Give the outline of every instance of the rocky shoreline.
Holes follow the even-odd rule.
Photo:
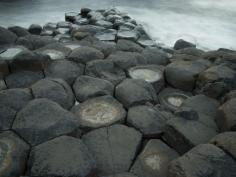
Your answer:
[[[216,51],[202,51],[193,44],[181,39],[176,42],[173,48],[163,48],[157,45],[137,22],[126,14],[120,12],[115,9],[101,10],[94,11],[84,7],[80,13],[71,12],[65,14],[65,22],[48,23],[43,26],[33,24],[27,29],[17,26],[6,28],[0,27],[0,177],[133,177],[236,177],[236,51],[221,48]]]

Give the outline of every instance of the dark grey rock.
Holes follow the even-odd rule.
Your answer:
[[[198,61],[176,61],[166,66],[165,73],[165,74],[167,82],[174,87],[185,91],[192,91],[195,87],[195,83],[199,74],[204,71],[207,67],[206,65]]]
[[[147,102],[156,102],[157,100],[157,96],[155,90],[151,84],[143,80],[133,79],[126,79],[123,81],[118,85],[116,87],[115,95],[118,100],[127,108],[137,105],[146,103]]]
[[[199,120],[199,116],[198,112],[193,109],[194,108],[186,107],[182,107],[176,111],[175,114],[178,118],[179,117],[183,118],[187,120],[197,120],[195,121]]]
[[[72,132],[79,127],[79,123],[74,115],[70,111],[65,110],[56,103],[47,99],[36,99],[28,103],[21,111],[19,111],[14,121],[12,129],[18,133],[30,144],[34,146],[44,142],[61,135],[68,134]]]
[[[6,81],[0,78],[0,91],[3,90],[7,89],[6,83],[4,82]]]
[[[11,71],[13,72],[25,70],[34,71],[41,71],[48,66],[48,65],[51,61],[49,56],[32,52],[30,51],[23,51],[15,56],[11,62],[9,63]]]
[[[7,107],[3,105],[1,105],[0,108],[0,131],[7,130],[9,130],[10,129],[15,118],[16,112],[15,110],[9,107]]]
[[[39,72],[25,71],[21,71],[19,72],[13,73],[5,77],[5,81],[8,88],[24,88],[29,87],[33,84],[39,80],[44,78],[44,76],[43,72]]]
[[[98,174],[102,176],[115,174],[125,172],[123,171],[128,171],[130,167],[141,142],[141,134],[134,129],[127,127],[123,125],[114,125],[112,126],[98,129],[85,134],[82,138],[84,142],[88,147],[91,151],[97,163]]]
[[[121,173],[107,176],[101,176],[104,177],[137,177],[137,176],[131,173],[125,172],[127,173]]]
[[[138,33],[134,30],[119,30],[117,34],[117,38],[120,39],[125,39],[133,41],[137,41],[137,40],[139,37]]]
[[[65,13],[65,21],[69,22],[74,23],[77,15],[80,15],[76,12],[69,12]]]
[[[44,143],[33,148],[31,151],[28,164],[29,170],[29,174],[32,176],[52,176],[69,177],[74,176],[83,177],[88,176],[95,170],[96,166],[95,162],[93,158],[88,149],[81,140],[71,137],[66,136],[62,136],[49,141]]]
[[[154,40],[143,38],[139,38],[137,42],[137,43],[143,47],[147,48],[148,47],[155,47],[157,45],[156,42],[152,41]]]
[[[71,28],[72,24],[73,23],[65,21],[61,21],[57,23],[57,28]]]
[[[206,143],[218,133],[213,129],[206,126],[198,121],[192,120],[187,120],[183,118],[173,118],[167,122],[165,129],[163,139],[164,137],[165,142],[173,148],[179,153],[181,154],[185,153],[191,149],[195,146],[201,144]]]
[[[106,28],[100,26],[90,25],[82,25],[78,27],[79,28],[73,29],[77,32],[87,32],[93,35],[97,33],[99,33],[105,30]]]
[[[0,60],[11,60],[17,55],[23,51],[27,51],[28,50],[24,47],[20,46],[16,46],[12,47],[6,48],[6,50],[0,54]]]
[[[236,98],[232,98],[234,99],[231,99],[222,105],[218,110],[216,118],[216,122],[218,126],[221,131],[236,131],[236,116],[235,118],[236,112]]]
[[[64,80],[70,85],[72,85],[77,77],[81,75],[83,75],[85,66],[81,64],[78,64],[74,62],[66,60],[59,60],[57,61],[53,61],[44,71],[44,72],[47,77],[56,78],[60,78]]]
[[[121,39],[117,41],[117,50],[131,52],[140,52],[140,54],[143,50],[143,48],[139,45],[136,43],[129,40],[125,40]]]
[[[87,8],[81,8],[80,14],[85,17],[87,17],[88,13],[92,11],[91,9]]]
[[[74,100],[74,95],[71,88],[65,81],[61,79],[46,78],[39,81],[32,85],[32,92],[35,98],[46,98],[56,102],[66,109],[70,109],[74,104],[75,98]]]
[[[232,90],[234,91],[229,92],[224,96],[222,101],[225,102],[231,99],[236,98],[236,90]]]
[[[168,54],[163,51],[157,48],[145,48],[142,53],[148,65],[149,64],[166,65],[169,63]]]
[[[127,117],[127,123],[131,126],[135,127],[137,129],[142,132],[142,134],[146,137],[161,137],[159,136],[163,133],[166,122],[168,119],[157,109],[153,107],[144,105],[142,106],[136,106],[129,109]]]
[[[5,177],[17,177],[24,174],[27,161],[27,158],[30,147],[21,139],[15,134],[13,132],[7,131],[0,134],[0,149],[1,153],[0,170],[0,176]]]
[[[112,23],[108,21],[103,20],[99,20],[95,22],[96,27],[97,26],[101,26],[105,28],[112,28],[113,27],[113,23]]]
[[[53,23],[49,22],[50,23],[47,23],[43,26],[43,30],[52,31],[56,30],[57,26],[57,23]]]
[[[6,61],[2,60],[0,60],[0,77],[2,77],[9,74],[9,70],[8,63]]]
[[[84,63],[84,64],[90,61],[98,59],[103,59],[104,57],[103,53],[96,49],[91,47],[79,47],[81,48],[77,48],[72,51],[68,58],[71,60],[72,60],[78,63]]]
[[[80,123],[80,127],[84,130],[89,130],[101,127],[109,126],[110,125],[119,122],[124,122],[124,120],[126,116],[126,112],[122,105],[116,100],[113,97],[109,96],[101,96],[103,97],[98,97],[90,99],[72,108],[72,112],[76,115]]]
[[[95,37],[100,40],[103,41],[114,41],[116,40],[117,30],[112,29],[109,29],[102,31],[96,34]]]
[[[110,55],[107,59],[112,61],[116,64],[115,65],[123,69],[127,69],[134,66],[146,64],[146,61],[144,57],[140,53],[134,52],[127,52],[119,51]]]
[[[36,24],[32,24],[32,26],[31,24],[28,30],[31,34],[37,35],[41,35],[40,34],[42,30],[42,27],[40,25]]]
[[[200,57],[199,56],[195,56],[187,54],[183,54],[176,53],[172,54],[172,55],[170,59],[172,62],[177,61],[195,61],[200,59]],[[209,62],[211,61],[205,60]]]
[[[92,47],[96,48],[96,49],[101,51],[104,55],[105,58],[111,54],[111,53],[116,51],[116,43],[110,42],[97,41],[93,43],[92,46]]]
[[[210,143],[211,143],[217,146],[222,149],[228,153],[234,158],[236,158],[236,132],[224,132],[226,133],[222,133],[215,136],[215,137],[211,139]]]
[[[175,53],[180,54],[193,55],[191,56],[201,57],[204,53],[204,51],[196,48],[197,47],[189,47],[187,48],[180,49],[176,51],[175,52]]]
[[[8,31],[9,30],[14,33],[19,37],[23,37],[24,36],[29,35],[31,34],[27,31],[28,30],[24,28],[19,26],[10,26],[12,27],[8,27]]]
[[[184,39],[180,39],[177,41],[176,42],[174,45],[174,49],[177,50],[190,47],[196,47],[196,45],[187,41],[183,40]]]
[[[116,85],[126,78],[126,76],[125,72],[121,69],[115,66],[115,65],[112,61],[108,60],[94,60],[92,61],[87,63],[86,66],[85,74],[91,76],[101,78],[107,80],[111,82],[115,85]]]
[[[139,66],[133,67],[128,70],[128,75],[133,79],[139,79],[144,80],[147,82],[151,83],[155,89],[157,93],[163,88],[165,84],[164,71],[164,67],[159,65],[143,65]]]
[[[29,89],[23,89],[19,88],[17,89],[9,89],[0,91],[0,105],[11,108],[17,111],[18,111],[24,107],[32,98],[32,97],[31,93]]]
[[[2,27],[0,27],[0,45],[6,45],[15,43],[16,39],[17,41],[17,36],[15,34],[8,30]]]
[[[141,153],[136,160],[130,171],[138,176],[143,177],[156,177],[158,176],[165,177],[167,176],[168,166],[171,161],[175,159],[179,156],[175,151],[166,145],[166,144],[159,140],[154,140],[154,139],[149,141]]]
[[[235,172],[236,165],[235,161],[229,156],[216,146],[209,144],[203,144],[193,148],[193,149],[177,159],[171,162],[168,172],[168,177],[207,177],[205,176],[213,177],[217,177],[215,176],[222,177],[232,177],[236,176],[236,170]]]
[[[110,95],[112,96],[114,91],[114,85],[110,82],[106,80],[101,79],[92,77],[90,76],[81,76],[76,79],[74,84],[73,87],[74,92],[75,92],[76,99],[82,102],[90,98],[97,97],[97,96]]]

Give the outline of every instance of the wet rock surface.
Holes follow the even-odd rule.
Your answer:
[[[151,38],[144,28],[128,15],[116,9],[96,10],[84,8],[79,12],[69,12],[65,14],[65,21],[51,22],[44,25],[32,24],[28,29],[18,26],[13,26],[6,28],[0,27],[0,177],[137,177],[207,177],[235,177],[236,153],[235,149],[236,67],[236,51],[222,48],[214,51],[205,51],[198,49],[196,45],[182,39],[178,40],[172,48],[166,48]]]

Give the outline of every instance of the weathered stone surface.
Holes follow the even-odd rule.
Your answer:
[[[137,177],[137,176],[131,173],[127,173],[129,172],[125,173],[121,173],[107,176],[101,176],[104,177]]]
[[[206,143],[218,133],[214,130],[215,129],[210,128],[199,122],[194,120],[187,120],[183,118],[173,118],[167,122],[163,138],[164,138],[165,142],[175,149],[175,150],[181,154],[182,154],[188,151],[195,146],[201,144]]]
[[[71,53],[68,58],[71,60],[72,60],[78,63],[84,63],[84,64],[90,61],[98,59],[103,59],[104,57],[103,53],[96,49],[91,47],[79,47],[81,48],[74,49]]]
[[[87,63],[86,65],[85,74],[94,77],[96,77],[107,80],[111,82],[115,85],[116,85],[126,78],[126,75],[124,71],[116,66],[115,65],[112,61],[108,60],[94,60],[92,61]]]
[[[210,143],[211,143],[217,146],[225,151],[231,155],[235,158],[236,158],[236,132],[224,132],[226,133],[222,133],[217,135],[213,138],[211,139]]]
[[[9,68],[7,62],[3,60],[0,60],[0,77],[2,77],[9,74]]]
[[[140,54],[143,50],[143,48],[139,45],[136,43],[129,40],[125,40],[121,39],[122,40],[118,40],[117,43],[117,50],[131,52],[140,52]]]
[[[149,47],[155,47],[157,45],[153,40],[144,38],[139,38],[137,42],[137,43],[143,47],[146,47],[144,48]]]
[[[139,36],[137,32],[134,30],[130,31],[132,30],[119,30],[117,34],[117,38],[120,39],[128,39],[126,40],[136,41],[137,40]]]
[[[76,12],[68,12],[66,13],[65,14],[65,21],[72,22],[70,23],[74,23],[77,15],[80,15]]]
[[[17,36],[15,34],[8,30],[2,27],[0,27],[0,45],[4,45],[11,44],[15,43],[15,42],[17,38]]]
[[[115,93],[116,98],[127,108],[137,105],[146,103],[147,102],[156,102],[157,100],[157,96],[155,90],[151,84],[143,80],[133,79],[126,79],[120,83],[121,84],[117,85]]]
[[[134,129],[127,127],[123,125],[114,125],[109,127],[97,129],[84,135],[82,138],[84,142],[88,147],[91,151],[97,163],[98,174],[102,176],[115,174],[125,172],[123,171],[128,171],[134,158],[137,151],[141,142],[141,134]]]
[[[236,98],[236,90],[232,90],[234,91],[229,92],[224,96],[222,101],[225,102],[231,99]]]
[[[95,22],[96,27],[97,26],[101,26],[105,28],[112,28],[113,27],[113,23],[112,23],[108,21],[103,20],[99,20]]]
[[[196,47],[196,45],[187,41],[183,40],[184,39],[180,39],[177,41],[176,42],[174,45],[174,49],[177,50],[190,47]]]
[[[236,131],[236,98],[233,98],[222,105],[218,110],[216,118],[216,122],[218,126],[221,131]]]
[[[72,132],[79,127],[79,123],[74,115],[68,111],[65,110],[56,103],[47,99],[36,99],[32,101],[18,113],[14,122],[12,128],[18,133],[29,143],[33,146],[44,142],[61,135],[68,134]]]
[[[219,66],[213,66],[201,73],[198,78],[197,83],[197,87],[196,91],[199,93],[202,93],[209,96],[214,98],[218,98],[222,96],[226,93],[236,88],[236,81],[235,83],[236,76],[236,72],[228,67],[221,65],[217,65]]]
[[[131,169],[131,172],[137,175],[137,176],[146,177],[153,177],[160,176],[165,177],[167,176],[168,166],[171,161],[175,159],[179,156],[175,151],[166,145],[166,144],[159,140],[150,140],[145,147],[140,155],[139,155]]]
[[[180,49],[174,52],[177,54],[183,54],[195,56],[199,57],[203,56],[204,52],[203,50],[198,49],[195,47],[190,47],[186,48]]]
[[[101,51],[104,55],[105,58],[111,54],[112,52],[116,51],[116,43],[111,42],[95,41],[92,45],[92,47],[96,48],[96,49]]]
[[[66,109],[70,109],[74,104],[75,98],[74,100],[74,95],[71,88],[70,87],[65,81],[61,79],[45,78],[35,83],[31,88],[32,88],[32,92],[36,99],[37,98],[46,98],[50,100],[54,101],[61,105],[62,107]]]
[[[12,108],[13,109],[17,111],[18,111],[24,107],[32,98],[32,97],[31,93],[29,89],[23,89],[17,88],[19,89],[9,89],[0,91],[0,105],[1,105]]]
[[[21,139],[15,134],[13,132],[7,131],[0,134],[0,150],[1,154],[0,165],[0,176],[5,177],[17,177],[24,174],[28,154],[30,147]]]
[[[96,33],[95,37],[100,40],[103,41],[114,41],[116,40],[117,30],[112,29],[108,29],[103,31],[102,31],[98,33]]]
[[[11,60],[17,55],[23,51],[24,51],[28,50],[24,47],[20,46],[13,46],[15,47],[10,47],[6,49],[6,50],[1,53],[0,54],[0,60]]]
[[[20,37],[18,38],[16,42],[17,45],[22,45],[31,50],[35,50],[45,46],[51,43],[53,43],[57,41],[52,38],[48,36],[31,35],[26,35],[28,36]]]
[[[4,80],[0,78],[0,91],[3,90],[7,89],[7,88],[6,84]]]
[[[80,32],[87,32],[94,35],[95,34],[105,30],[105,28],[100,26],[90,25],[83,25],[79,26],[79,27],[75,29],[75,31]]]
[[[24,36],[29,35],[31,34],[27,31],[28,30],[24,28],[19,26],[10,26],[12,27],[8,27],[8,30],[14,33],[19,37],[23,37]]]
[[[218,176],[219,177],[232,177],[236,176],[236,170],[235,172],[236,165],[235,161],[229,156],[216,146],[209,144],[203,144],[194,148],[181,157],[171,162],[168,172],[168,177],[204,177],[209,176],[214,177]]]
[[[9,63],[11,71],[13,72],[25,70],[34,71],[40,71],[47,67],[47,66],[50,62],[51,61],[49,56],[36,53],[29,51],[23,51],[15,56],[11,62]]]
[[[73,87],[74,92],[77,99],[78,100],[82,102],[90,98],[100,96],[107,95],[111,95],[112,97],[114,90],[114,85],[110,82],[106,80],[101,79],[88,76],[81,76],[76,79],[74,84]]]
[[[118,51],[110,55],[107,59],[112,61],[116,64],[115,65],[123,69],[127,69],[134,66],[146,64],[146,60],[145,59],[140,53],[134,52],[128,52]]]
[[[37,35],[41,35],[40,34],[42,30],[42,27],[40,25],[36,24],[32,24],[32,26],[31,24],[28,30],[31,34]]]
[[[180,108],[184,101],[185,100],[191,96],[191,94],[177,89],[175,89],[168,87],[161,91],[158,95],[158,99],[160,103],[166,110],[175,111],[179,108]]]
[[[142,132],[142,134],[146,137],[158,137],[163,133],[166,122],[168,119],[157,109],[153,107],[144,105],[142,106],[136,106],[129,109],[127,117],[127,123],[131,126],[135,127],[137,129]]]
[[[53,61],[44,71],[44,72],[47,77],[56,78],[60,78],[65,80],[68,84],[72,85],[77,77],[81,75],[83,75],[84,71],[84,67],[86,67],[82,64],[78,64],[74,62],[66,60],[60,60],[56,61]]]
[[[9,130],[11,127],[15,117],[16,113],[17,112],[13,109],[9,107],[7,107],[3,105],[1,105],[0,108],[0,131],[7,130]]]
[[[197,76],[206,69],[207,69],[207,66],[205,64],[198,61],[175,61],[167,66],[165,70],[165,74],[167,82],[174,87],[179,89],[187,91],[191,91],[195,88],[195,84]]]
[[[164,68],[163,66],[155,65],[141,65],[139,66],[133,67],[128,70],[128,75],[133,79],[139,79],[144,80],[147,82],[151,83],[155,89],[157,93],[164,87],[165,83],[164,72]]]
[[[8,88],[24,88],[29,87],[33,84],[39,80],[44,78],[44,76],[43,72],[39,71],[41,72],[24,71],[20,71],[20,72],[13,73],[5,77],[5,81]]]
[[[49,141],[44,143],[37,146],[32,149],[30,154],[28,166],[29,168],[29,174],[32,176],[57,176],[66,177],[75,176],[82,177],[89,176],[93,172],[96,167],[95,161],[94,160],[88,149],[81,140],[71,137],[66,136],[62,136]]]
[[[72,108],[72,112],[76,115],[80,123],[80,127],[84,129],[84,130],[88,130],[101,127],[108,126],[115,123],[119,122],[123,122],[126,116],[126,112],[122,105],[116,100],[113,97],[109,96],[101,96],[103,97],[98,97],[91,99],[88,100]]]
[[[157,48],[145,48],[142,53],[142,54],[144,57],[148,65],[149,64],[166,65],[169,63],[168,55],[163,51]]]

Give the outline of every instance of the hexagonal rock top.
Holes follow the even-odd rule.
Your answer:
[[[147,144],[142,152],[138,157],[130,171],[140,177],[154,177],[158,176],[163,177],[167,176],[167,172],[169,163],[173,160],[180,156],[172,149],[166,145],[166,144],[159,140],[150,140]]]
[[[68,177],[75,176],[82,177],[89,176],[93,171],[97,167],[94,160],[88,149],[81,140],[72,137],[66,136],[62,136],[52,140],[39,145],[33,148],[30,154],[28,165],[29,169],[29,176],[53,176]]]
[[[142,104],[148,102],[156,102],[157,100],[157,96],[155,90],[151,84],[143,80],[133,79],[125,79],[124,81],[119,84],[116,88],[115,95],[118,100],[127,108],[128,108],[135,105]]]
[[[21,175],[25,172],[25,168],[28,154],[30,148],[28,144],[27,144],[15,134],[13,132],[7,131],[0,134],[0,176],[3,177],[17,177]]]
[[[32,89],[33,94],[35,97],[36,98],[46,98],[56,102],[62,106],[63,108],[67,109],[71,108],[74,104],[74,95],[71,88],[65,81],[61,79],[46,78],[37,82],[31,87]]]
[[[204,177],[209,176],[216,177],[235,177],[236,175],[236,164],[234,159],[233,159],[229,156],[222,150],[215,146],[210,144],[203,144],[197,146],[182,156],[177,159],[172,161],[169,167],[168,172],[168,177]]]
[[[79,123],[74,115],[68,111],[64,109],[56,103],[47,99],[36,99],[32,101],[18,113],[12,128],[17,132],[27,141],[32,145],[36,145],[58,136],[71,133],[79,127]]]
[[[115,174],[125,172],[123,171],[128,171],[138,149],[141,142],[141,134],[134,129],[123,125],[114,125],[109,127],[97,129],[84,135],[82,138],[84,142],[88,147],[91,151],[97,163],[98,174],[102,176]]]
[[[72,112],[76,115],[80,123],[80,127],[86,130],[87,129],[92,129],[110,125],[114,123],[121,122],[123,122],[126,116],[126,112],[122,105],[115,99],[113,97],[109,96],[101,96],[103,97],[99,97],[91,99],[90,99],[72,108]]]

